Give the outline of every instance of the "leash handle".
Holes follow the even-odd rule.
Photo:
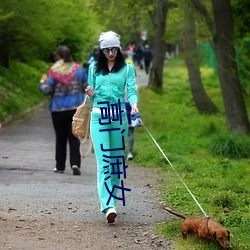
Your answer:
[[[206,218],[210,218],[208,216],[199,203],[188,187],[182,179],[173,165],[163,151],[152,135],[149,131],[145,125],[142,121],[141,118],[139,118],[141,122],[150,136],[153,141],[160,151],[169,164],[176,173],[179,178],[191,196],[198,206],[205,216]]]

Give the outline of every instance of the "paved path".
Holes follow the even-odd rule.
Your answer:
[[[139,87],[143,87],[147,86],[148,82],[148,77],[149,79],[148,75],[145,74],[143,70],[141,70],[138,68],[136,68],[136,82],[138,86]]]
[[[57,174],[52,171],[55,165],[54,156],[54,134],[49,113],[46,108],[40,110],[32,116],[24,120],[19,124],[0,133],[0,187],[1,191],[0,196],[4,204],[0,203],[2,208],[15,207],[16,202],[26,204],[33,197],[39,205],[39,209],[53,203],[56,197],[57,202],[66,204],[65,199],[74,200],[74,206],[78,207],[78,213],[67,214],[63,216],[69,216],[73,219],[79,219],[94,220],[92,219],[103,220],[103,216],[99,212],[99,202],[96,187],[96,163],[94,153],[82,160],[82,176],[73,176],[68,162],[66,169],[65,174]],[[141,203],[138,207],[138,212],[132,213],[128,216],[121,214],[120,218],[128,220],[141,220],[141,222],[148,222],[158,220],[162,217],[154,213],[147,216],[137,216],[146,213],[140,211],[151,205],[145,203],[147,194],[141,195],[146,185],[152,185],[150,177],[141,183],[140,178],[136,173],[141,175],[140,170],[135,168],[128,168],[128,177],[123,183],[134,191],[126,193],[126,206],[123,208],[121,203],[121,210],[125,212],[129,210],[133,205],[133,199]],[[30,208],[28,211],[24,205],[22,213],[30,216]],[[60,210],[51,216],[62,217]],[[92,212],[93,218],[90,215]]]
[[[66,170],[64,174],[57,174],[52,171],[55,165],[54,156],[54,133],[49,112],[47,107],[41,109],[31,116],[8,128],[0,129],[0,231],[6,228],[6,235],[1,233],[0,240],[0,249],[30,249],[28,244],[32,241],[36,247],[31,249],[56,249],[53,245],[53,238],[45,246],[36,238],[28,239],[20,227],[19,230],[13,225],[14,234],[12,238],[11,236],[12,229],[8,222],[16,218],[21,218],[25,221],[29,220],[42,222],[47,220],[60,223],[85,222],[89,222],[94,223],[94,230],[105,230],[106,227],[104,215],[100,213],[99,202],[96,186],[96,162],[93,154],[82,160],[82,176],[73,176],[68,162]],[[129,165],[127,173],[127,179],[123,181],[127,188],[131,188],[131,192],[125,193],[126,201],[126,207],[118,202],[118,216],[116,224],[124,226],[124,232],[133,225],[137,225],[137,229],[134,229],[125,237],[124,242],[129,239],[131,233],[138,231],[138,227],[147,227],[142,230],[152,230],[154,224],[166,220],[167,216],[159,207],[159,201],[157,192],[150,187],[158,181],[156,171],[143,168],[136,168]],[[98,249],[98,240],[91,243],[85,244],[86,248],[91,249]],[[131,242],[126,244],[126,249],[136,249],[138,242]],[[154,245],[150,246],[152,240],[139,247],[143,249],[154,249]],[[142,85],[147,76],[138,74],[138,84]],[[57,249],[85,249],[85,247],[60,247]],[[99,244],[103,244],[104,239],[99,236]],[[120,245],[114,244],[114,248],[110,247],[110,249],[115,249]],[[140,237],[145,238],[142,232]],[[14,235],[19,234],[19,239]],[[87,227],[90,233],[92,229]]]

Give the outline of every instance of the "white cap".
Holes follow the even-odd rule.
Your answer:
[[[112,47],[119,47],[120,49],[120,36],[116,33],[112,31],[107,31],[109,32],[104,32],[100,34],[99,39],[100,45],[100,49],[102,49]]]

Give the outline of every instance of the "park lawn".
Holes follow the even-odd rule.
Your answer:
[[[224,114],[221,92],[218,79],[211,68],[201,67],[203,83],[208,94],[214,103],[218,106],[220,113],[215,115],[207,115],[198,113],[193,101],[188,81],[187,71],[182,59],[169,61],[164,70],[164,92],[155,91],[145,88],[140,88],[139,93],[140,98],[139,107],[143,123],[155,139],[166,156],[167,160],[155,144],[144,127],[135,128],[134,165],[158,168],[163,180],[155,188],[159,190],[163,201],[174,210],[183,212],[189,217],[204,217],[203,213],[182,183],[183,180],[208,216],[218,221],[231,232],[231,241],[232,249],[250,249],[250,242],[249,238],[250,224],[249,204],[250,138],[246,136],[231,135],[227,131],[226,119]],[[188,243],[179,238],[181,219],[172,222],[168,222],[157,225],[155,229],[156,233],[164,235],[166,239],[175,239],[175,249],[201,249],[199,241],[194,238]],[[203,249],[218,249],[214,244],[205,244]],[[250,107],[249,99],[246,107]]]

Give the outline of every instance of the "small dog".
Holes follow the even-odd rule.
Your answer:
[[[173,211],[165,207],[162,208],[164,209],[170,213],[183,219],[183,222],[181,227],[182,235],[183,239],[187,239],[187,235],[190,234],[196,235],[200,240],[201,241],[207,240],[210,241],[215,241],[219,243],[224,249],[231,249],[229,242],[230,238],[230,233],[227,229],[222,227],[220,223],[209,218],[187,218],[187,217],[183,215]]]

